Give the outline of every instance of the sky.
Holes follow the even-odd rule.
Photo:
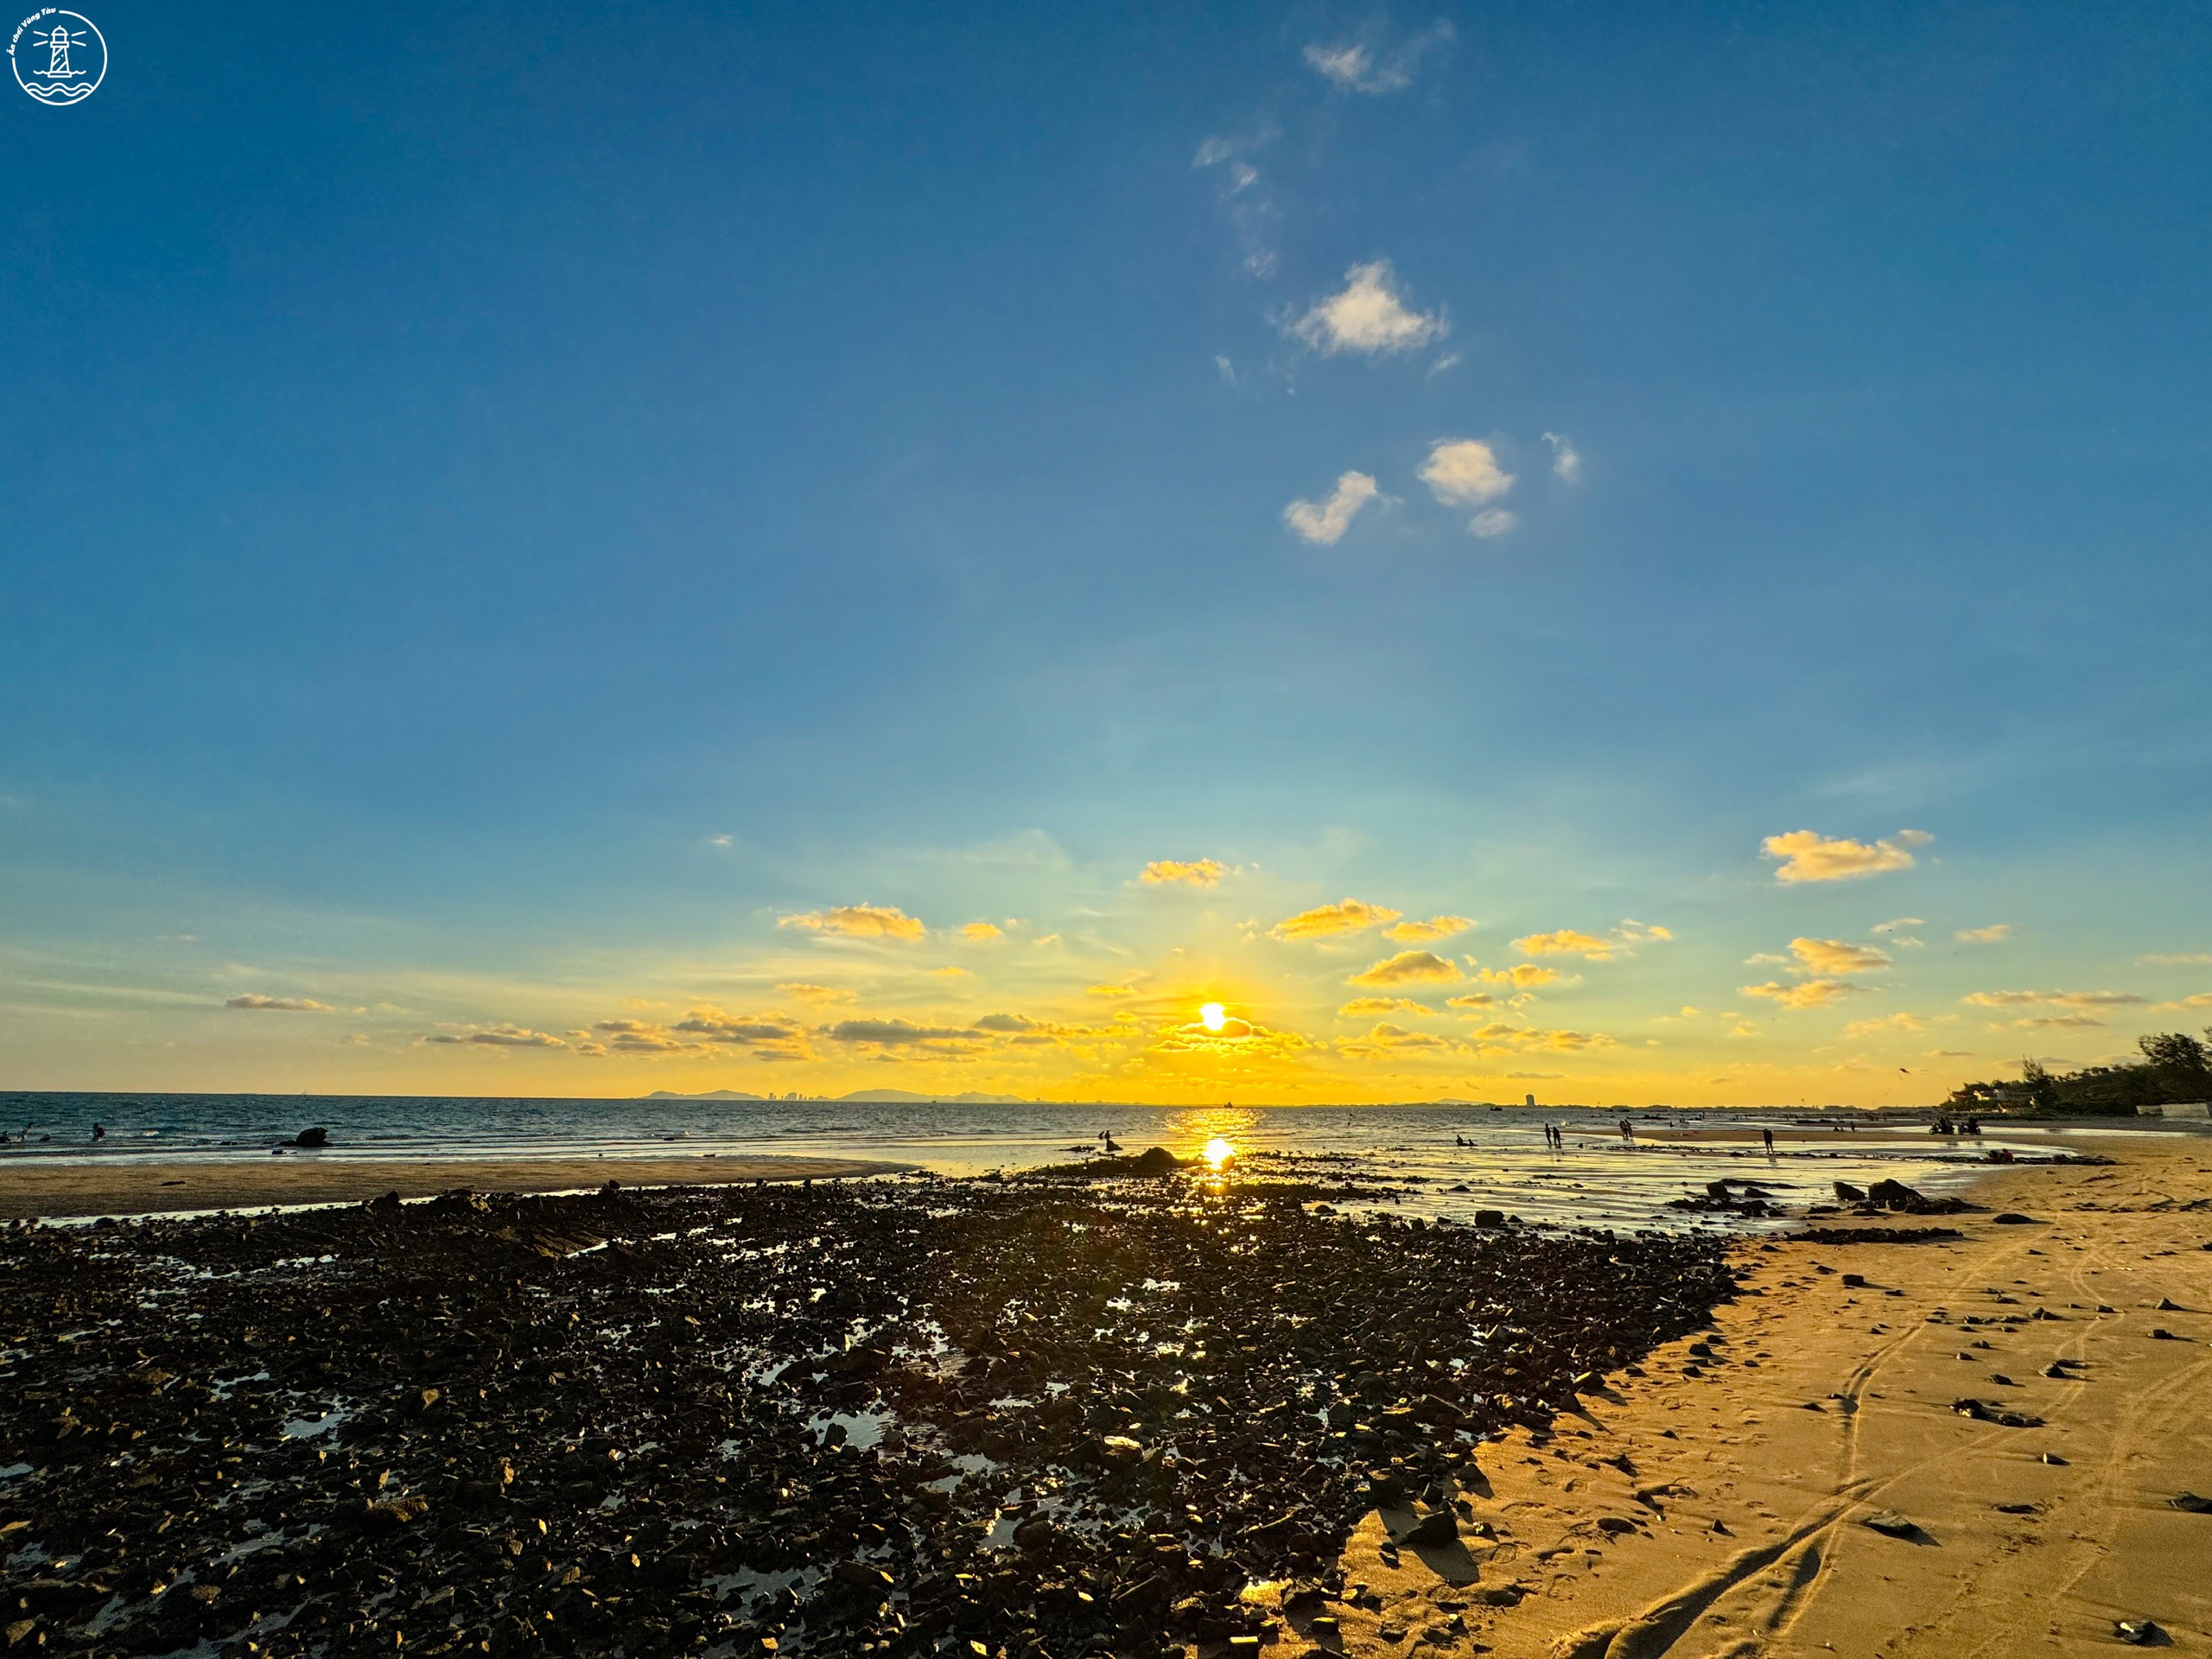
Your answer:
[[[0,1088],[621,1096],[660,1090],[829,1094],[872,1088],[1157,1102],[1934,1103],[1960,1081],[2122,1056],[2142,1033],[2212,1025],[2212,16],[2131,5],[575,5],[205,9],[96,0],[106,77],[73,107],[0,96],[0,304],[11,356],[0,435]]]

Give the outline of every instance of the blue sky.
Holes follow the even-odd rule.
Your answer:
[[[566,1093],[898,1087],[1163,1099],[1925,1100],[2030,1053],[2082,1062],[2212,1018],[2206,639],[2212,23],[2176,9],[1789,7],[682,9],[536,6],[355,16],[103,5],[110,78],[78,108],[9,104],[0,279],[14,368],[0,425],[11,526],[0,545],[0,1083],[20,1087],[298,1088]],[[1416,945],[1440,965],[1385,985],[1351,982]],[[1766,840],[1802,831],[1859,851],[1768,855]],[[1437,915],[1471,924],[1428,938],[1384,934]]]

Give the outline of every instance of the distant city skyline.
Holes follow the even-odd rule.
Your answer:
[[[4,292],[15,370],[0,425],[10,514],[0,581],[0,1089],[559,1095],[901,1090],[1166,1103],[1540,1099],[1695,1104],[1934,1103],[1960,1082],[2123,1056],[2142,1033],[2212,1027],[2209,261],[2212,62],[2201,16],[2062,8],[1205,8],[1203,12],[785,8],[656,14],[650,49],[601,10],[496,6],[462,16],[257,15],[249,51],[210,53],[205,16],[137,3],[100,10],[105,79],[78,107],[10,104]]]

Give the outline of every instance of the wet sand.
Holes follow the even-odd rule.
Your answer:
[[[2212,1147],[2115,1137],[2094,1145],[2116,1167],[2020,1167],[1993,1173],[1971,1192],[1984,1213],[1939,1219],[1963,1238],[1910,1244],[1749,1243],[1738,1249],[1751,1294],[1718,1311],[1705,1359],[1682,1338],[1649,1354],[1634,1376],[1616,1372],[1548,1435],[1517,1428],[1482,1452],[1459,1543],[1384,1560],[1384,1516],[1369,1515],[1342,1557],[1345,1580],[1370,1586],[1370,1605],[1334,1606],[1351,1652],[1406,1654],[1432,1630],[1444,1651],[1583,1659],[1825,1655],[1981,1656],[2112,1650],[2120,1620],[2153,1620],[2151,1644],[2212,1652],[2212,1583],[2202,1572],[2212,1516],[2176,1508],[2177,1494],[2212,1492]],[[1955,1410],[1963,1398],[2041,1425],[2015,1426]],[[1864,1524],[1883,1513],[1903,1518],[1901,1537]]]
[[[834,1179],[894,1173],[906,1166],[868,1160],[766,1157],[687,1156],[635,1159],[474,1159],[368,1160],[294,1154],[251,1161],[47,1164],[28,1160],[0,1164],[0,1220],[258,1209],[276,1205],[359,1202],[396,1191],[404,1198],[425,1198],[461,1187],[490,1193],[529,1194],[596,1189],[613,1179],[627,1186],[721,1185],[756,1181]]]

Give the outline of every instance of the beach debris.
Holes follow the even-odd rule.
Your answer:
[[[1918,1525],[1894,1510],[1875,1510],[1859,1518],[1861,1524],[1885,1535],[1899,1538],[1910,1538],[1920,1534]]]
[[[2204,1515],[2212,1513],[2212,1498],[2204,1497],[2184,1491],[2171,1499],[2172,1507],[2188,1513]]]
[[[2036,1427],[2044,1426],[2044,1421],[2041,1417],[2009,1409],[2000,1404],[1970,1397],[1962,1397],[1953,1402],[1952,1408],[1955,1413],[1980,1421],[2011,1427]]]
[[[1971,1206],[1955,1198],[1931,1198],[1913,1187],[1891,1178],[1874,1183],[1868,1190],[1866,1202],[1870,1208],[1924,1215],[1965,1213]]]
[[[2115,1625],[2115,1634],[2120,1641],[2128,1644],[2146,1646],[2162,1643],[2165,1638],[2165,1632],[2152,1619],[2142,1618],[2117,1620]]]
[[[2061,1455],[2052,1452],[2046,1451],[2040,1455],[2040,1461],[2047,1465],[2056,1466],[2069,1466],[2069,1460]]]
[[[1320,1586],[1371,1498],[1423,1499],[1407,1538],[1465,1536],[1475,1525],[1459,1496],[1484,1436],[1549,1427],[1586,1382],[1709,1328],[1713,1307],[1738,1293],[1722,1240],[1564,1230],[1446,1229],[1319,1215],[1310,1182],[1043,1179],[606,1192],[562,1198],[454,1193],[420,1203],[0,1232],[14,1320],[0,1441],[39,1447],[37,1469],[10,1483],[8,1549],[0,1590],[13,1605],[67,1560],[73,1605],[37,1615],[45,1652],[244,1650],[277,1659],[336,1652],[537,1649],[739,1653],[1159,1652],[1274,1634],[1253,1586]],[[100,1633],[67,1635],[100,1611]]]

